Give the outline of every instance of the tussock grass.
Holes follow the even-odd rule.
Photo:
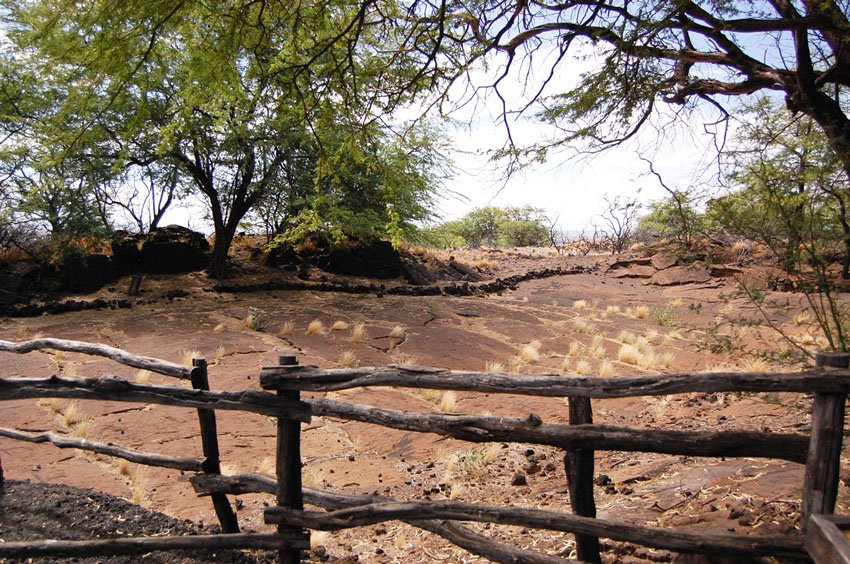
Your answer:
[[[596,359],[600,359],[605,356],[604,339],[601,335],[597,335],[593,337],[588,353],[592,358]]]
[[[666,352],[659,355],[659,363],[663,368],[668,369],[672,368],[675,362],[675,355],[671,352]]]
[[[621,307],[618,305],[608,305],[606,308],[605,312],[610,315],[611,314],[619,314],[621,311]]]
[[[256,463],[255,468],[255,472],[266,475],[275,475],[276,471],[276,461],[274,457],[270,456],[265,456]]]
[[[521,372],[523,365],[523,360],[518,356],[513,356],[508,359],[507,368],[507,372],[515,374]]]
[[[638,348],[633,345],[625,344],[620,347],[618,354],[618,360],[623,363],[638,366],[641,361],[643,356]]]
[[[626,330],[621,330],[618,334],[617,339],[620,343],[630,345],[634,345],[635,341],[636,341],[637,337],[633,332]]]
[[[71,429],[71,434],[75,437],[84,439],[88,437],[90,433],[91,428],[92,420],[88,418],[83,418],[76,422]]]
[[[359,359],[353,351],[349,350],[345,350],[341,355],[339,363],[343,367],[348,368],[355,367],[359,365]]]
[[[76,423],[82,420],[82,415],[80,412],[79,404],[75,399],[66,404],[62,412],[62,417],[65,424],[70,428]]]
[[[534,364],[540,361],[540,349],[542,345],[540,341],[535,340],[523,346],[519,355],[523,362],[530,364]]]
[[[350,341],[354,343],[361,343],[365,341],[367,337],[366,328],[364,323],[357,323],[351,330],[350,337]]]
[[[422,389],[421,393],[424,400],[430,403],[437,403],[440,398],[442,391],[433,389]]]
[[[56,413],[60,413],[62,403],[60,398],[41,398],[37,400],[36,404],[41,407],[46,408]]]
[[[290,321],[287,321],[280,325],[278,330],[278,334],[282,336],[286,336],[290,335],[294,332],[295,326],[294,322]]]
[[[678,307],[682,306],[684,302],[683,298],[679,297],[677,297],[672,300],[670,304],[672,307]]]
[[[447,463],[447,471],[452,474],[469,476],[475,479],[480,478],[485,468],[494,462],[498,456],[498,449],[492,444],[488,444],[483,446],[473,448],[469,450],[452,454]]]
[[[124,476],[128,476],[130,468],[130,462],[125,459],[118,459],[117,468],[119,475]]]
[[[575,369],[575,373],[579,375],[585,375],[589,373],[591,369],[591,366],[589,362],[585,360],[579,360],[576,365]]]
[[[130,476],[130,483],[131,497],[130,501],[138,505],[142,505],[146,498],[146,493],[149,486],[148,469],[147,467],[136,464]]]
[[[402,325],[396,325],[391,329],[389,337],[400,338],[405,337],[406,330]]]
[[[569,346],[568,352],[568,356],[574,357],[578,354],[579,344],[580,343],[576,341],[572,341]]]
[[[142,369],[137,371],[135,378],[135,382],[141,384],[146,384],[150,383],[152,376],[152,372]]]
[[[800,325],[807,325],[811,323],[811,318],[807,312],[802,312],[797,314],[794,319],[795,324]]]
[[[642,353],[649,352],[652,348],[652,346],[647,338],[643,336],[638,336],[633,344],[636,349]]]
[[[651,311],[649,307],[645,305],[640,305],[635,308],[634,312],[634,316],[638,319],[645,319],[649,317]]]
[[[455,392],[451,391],[445,391],[441,394],[439,402],[438,408],[441,413],[455,413],[457,409],[457,397]]]
[[[570,371],[571,363],[571,359],[569,358],[564,358],[561,363],[559,369],[560,373],[569,373]]]
[[[576,318],[572,320],[571,325],[573,331],[578,333],[585,334],[591,334],[595,333],[596,328],[594,324],[591,323],[585,319],[581,318]]]
[[[326,329],[324,324],[321,320],[315,319],[308,324],[305,333],[307,335],[321,335],[325,333]]]
[[[198,359],[203,358],[202,354],[199,350],[195,349],[190,349],[182,351],[182,364],[191,368],[193,359]]]
[[[579,300],[575,300],[572,305],[572,309],[577,310],[581,310],[588,309],[589,305],[587,301],[588,300],[580,299]]]
[[[498,373],[505,373],[505,367],[502,363],[495,361],[488,361],[485,366],[485,372]]]
[[[655,352],[649,351],[642,354],[639,360],[639,366],[644,369],[649,370],[656,369],[659,364],[659,357]]]
[[[610,360],[606,359],[602,363],[599,370],[599,377],[609,377],[614,375],[614,365]]]
[[[346,322],[341,320],[338,320],[334,322],[330,328],[331,331],[343,331],[348,329],[350,325]]]
[[[221,363],[221,362],[226,354],[225,346],[221,345],[215,350],[214,362],[217,364]]]

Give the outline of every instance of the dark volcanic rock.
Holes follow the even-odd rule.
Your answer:
[[[434,284],[438,281],[437,276],[433,273],[423,264],[414,257],[408,256],[403,256],[401,260],[401,265],[404,277],[413,285],[422,286]]]
[[[144,238],[143,236],[130,234],[126,232],[118,231],[111,242],[112,258],[116,272],[120,274],[124,274],[138,271],[141,267],[141,251],[140,246]]]
[[[209,263],[210,255],[210,245],[204,235],[180,226],[168,226],[156,230],[147,236],[141,247],[141,263],[145,271],[151,273],[176,273],[196,271],[202,269]]]
[[[116,272],[111,258],[102,254],[87,254],[80,252],[69,252],[58,266],[59,273],[65,290],[78,293],[88,293],[96,291],[106,284],[117,280]]]
[[[402,270],[400,255],[390,242],[379,240],[371,240],[348,246],[339,246],[331,249],[321,267],[327,272],[344,275],[370,277],[380,279],[389,279],[401,276]]]

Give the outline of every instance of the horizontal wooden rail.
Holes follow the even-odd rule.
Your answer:
[[[191,367],[178,364],[151,357],[133,355],[121,349],[101,344],[97,344],[78,341],[49,338],[43,338],[19,342],[0,340],[0,352],[7,352],[23,354],[38,350],[59,350],[67,352],[75,352],[89,355],[105,357],[124,365],[182,379],[189,379],[191,374]]]
[[[65,557],[82,557],[144,554],[155,551],[192,550],[217,550],[250,548],[266,550],[274,550],[283,547],[309,548],[309,540],[305,534],[292,533],[287,535],[271,534],[243,533],[244,534],[121,538],[97,540],[35,540],[0,543],[0,559],[6,558]]]
[[[608,378],[564,375],[525,375],[456,371],[414,366],[399,366],[329,369],[320,369],[313,366],[293,367],[266,367],[261,370],[261,386],[265,389],[315,391],[335,391],[366,386],[397,386],[401,387],[556,397],[618,398],[700,392],[753,392],[850,393],[850,371],[816,369],[790,373],[740,373],[728,372],[671,374]]]
[[[56,397],[92,400],[105,400],[123,402],[148,403],[184,407],[244,411],[271,416],[281,416],[308,423],[310,419],[310,406],[302,402],[295,402],[280,398],[274,394],[260,391],[249,390],[230,392],[197,390],[178,387],[157,386],[132,383],[122,378],[111,376],[99,378],[61,378],[55,376],[47,378],[0,378],[0,400],[23,399],[45,397]]]
[[[570,560],[501,543],[483,535],[474,532],[459,524],[434,520],[413,518],[402,520],[410,525],[428,531],[444,538],[469,552],[499,563],[512,564],[519,562],[534,564],[575,564],[576,560]],[[257,493],[266,493],[274,495],[277,491],[276,479],[264,475],[251,473],[228,476],[202,474],[191,477],[190,481],[198,495],[210,495],[214,493],[236,494]],[[352,495],[303,487],[304,503],[331,510],[365,505],[379,501],[396,502],[390,498],[372,496]]]
[[[60,448],[74,448],[124,459],[138,464],[182,470],[199,472],[203,470],[204,458],[174,457],[160,454],[143,452],[80,438],[64,437],[51,432],[36,433],[29,433],[7,428],[0,428],[0,436],[33,443],[50,443]]]
[[[781,459],[801,463],[806,461],[809,438],[805,435],[756,432],[752,431],[681,431],[650,429],[637,429],[600,425],[561,425],[545,424],[535,416],[524,419],[502,417],[413,413],[322,399],[306,399],[314,415],[338,417],[408,431],[433,433],[474,442],[515,442],[547,445],[568,449],[613,450],[707,457],[752,457]]]
[[[786,558],[801,558],[806,556],[802,538],[790,535],[774,536],[751,536],[727,534],[700,533],[641,526],[531,508],[497,507],[447,501],[420,501],[414,502],[376,503],[334,511],[329,513],[300,511],[282,507],[268,507],[265,512],[266,524],[283,524],[320,530],[338,530],[370,525],[393,520],[411,518],[484,522],[598,536],[668,550],[730,556],[776,556]]]

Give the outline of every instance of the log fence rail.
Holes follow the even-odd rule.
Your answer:
[[[806,465],[801,505],[803,533],[811,520],[810,537],[825,538],[819,515],[831,515],[835,507],[846,397],[850,390],[850,354],[818,354],[816,369],[783,373],[707,373],[607,378],[553,375],[532,376],[455,371],[413,366],[337,369],[299,366],[294,356],[282,356],[279,366],[261,368],[259,381],[264,391],[248,390],[233,392],[210,391],[206,362],[196,358],[192,368],[102,345],[55,339],[38,339],[19,343],[0,341],[0,351],[22,354],[36,350],[62,350],[107,357],[119,363],[192,382],[193,389],[131,383],[119,377],[85,378],[0,378],[0,400],[53,397],[152,403],[198,409],[203,458],[165,456],[47,432],[32,433],[0,427],[0,437],[98,452],[143,464],[196,472],[190,479],[197,495],[210,496],[225,535],[211,536],[16,543],[0,543],[0,557],[108,555],[188,548],[252,548],[277,550],[282,562],[299,562],[302,550],[310,544],[307,529],[337,530],[399,520],[432,532],[473,553],[501,562],[563,563],[566,559],[495,542],[456,522],[461,521],[507,524],[574,533],[579,560],[600,562],[599,537],[680,552],[726,555],[759,555],[793,559],[806,558],[811,542],[800,534],[765,536],[702,533],[655,528],[597,519],[593,494],[594,451],[618,450],[712,457],[759,457],[781,459]],[[519,507],[494,507],[447,501],[398,500],[373,496],[356,496],[301,487],[300,424],[314,416],[332,417],[423,433],[434,433],[473,442],[514,442],[555,446],[562,449],[573,515]],[[591,399],[679,394],[693,392],[789,392],[814,394],[811,435],[739,431],[704,432],[630,428],[593,424]],[[365,386],[390,386],[569,398],[569,425],[548,424],[532,413],[525,418],[413,413],[322,399],[300,398],[301,391],[326,392]],[[253,474],[222,476],[215,419],[217,409],[248,411],[278,418],[276,477]],[[241,534],[227,494],[268,493],[276,496],[278,504],[265,510],[265,522],[278,526],[275,534]],[[327,511],[304,511],[304,503]],[[817,555],[821,555],[824,543],[818,541]]]

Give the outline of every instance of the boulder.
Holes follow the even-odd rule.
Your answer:
[[[648,266],[652,263],[651,257],[624,257],[618,256],[608,260],[609,270],[613,270],[621,268],[630,268],[634,266]]]
[[[112,259],[116,272],[120,275],[135,272],[141,269],[141,251],[140,247],[145,236],[131,234],[125,231],[120,231],[116,233],[111,242]]]
[[[23,283],[23,279],[18,275],[11,273],[0,273],[0,306],[4,307],[13,304],[18,300],[19,292]]]
[[[141,248],[141,263],[144,270],[150,273],[177,273],[197,271],[206,267],[210,259],[210,246],[205,235],[180,226],[168,226],[163,228],[159,228],[146,236]]]
[[[650,257],[652,267],[658,270],[663,270],[677,265],[678,259],[676,256],[661,252]]]
[[[719,264],[721,265],[709,265],[710,276],[718,278],[723,278],[743,275],[743,269],[736,266]]]
[[[402,268],[399,252],[388,241],[376,240],[364,241],[352,245],[338,246],[331,249],[323,260],[322,269],[331,273],[344,275],[370,277],[381,279],[389,279],[401,276]]]
[[[404,277],[413,285],[422,286],[430,285],[436,283],[437,279],[436,275],[414,257],[410,256],[404,256],[401,261],[401,265]]]
[[[711,277],[709,271],[706,267],[698,265],[690,266],[676,266],[668,268],[664,270],[657,271],[651,278],[651,284],[662,286],[670,286],[697,283],[701,283],[709,281]]]
[[[103,254],[87,254],[83,252],[69,252],[57,266],[64,290],[76,293],[90,293],[99,289],[108,283],[114,282],[117,278],[116,272],[111,258]]]

